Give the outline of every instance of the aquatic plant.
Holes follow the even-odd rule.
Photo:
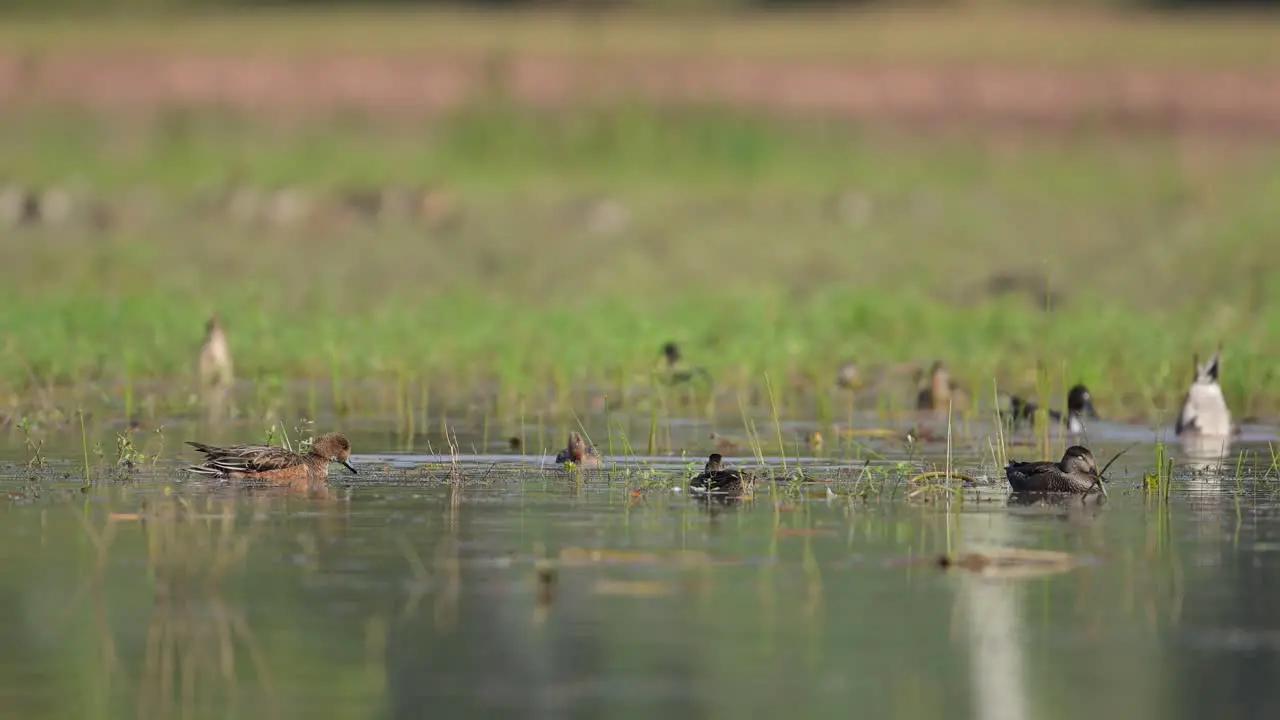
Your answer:
[[[1153,493],[1160,502],[1167,503],[1169,499],[1172,488],[1174,473],[1174,459],[1169,456],[1168,447],[1162,440],[1158,440],[1155,447],[1155,466],[1153,471],[1145,473],[1143,477],[1143,486],[1146,491]]]
[[[43,468],[46,462],[42,453],[42,449],[44,444],[44,439],[35,439],[32,435],[32,429],[33,425],[29,419],[24,417],[15,426],[23,435],[24,443],[30,455],[26,465],[28,468],[35,469]]]

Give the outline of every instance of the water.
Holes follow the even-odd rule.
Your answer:
[[[875,718],[1276,717],[1280,709],[1280,506],[1266,446],[1223,471],[1180,471],[1168,503],[1141,489],[1141,474],[1154,466],[1153,446],[1134,447],[1113,466],[1109,500],[1012,503],[999,485],[907,497],[908,454],[895,439],[864,449],[879,473],[875,493],[855,493],[863,459],[803,459],[808,483],[761,487],[750,504],[704,505],[676,491],[688,461],[668,455],[645,462],[618,456],[611,472],[580,477],[547,468],[542,456],[463,455],[456,472],[444,465],[451,457],[400,452],[401,440],[372,429],[350,433],[364,472],[353,478],[336,467],[327,497],[193,483],[169,459],[127,481],[100,481],[83,491],[77,453],[63,451],[36,479],[18,464],[4,466],[0,559],[0,697],[13,717],[411,717],[472,714],[509,717],[751,717],[856,715]],[[978,553],[989,560],[1024,549],[1062,553],[998,566],[940,569],[939,555]],[[957,467],[984,481],[995,474],[977,441],[952,448]],[[1119,432],[1093,444],[1103,462],[1131,440]],[[929,464],[944,462],[944,446],[917,448]],[[1014,444],[1010,454],[1031,457],[1033,450]]]

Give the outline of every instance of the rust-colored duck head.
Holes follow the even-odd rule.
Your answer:
[[[582,461],[587,455],[587,447],[585,441],[579,432],[571,432],[569,436],[566,448],[569,460],[577,463]]]
[[[575,431],[570,433],[565,449],[559,451],[555,459],[556,463],[561,464],[571,462],[580,467],[597,467],[602,462],[599,453],[592,447],[588,446],[581,434]]]
[[[310,455],[323,459],[329,462],[335,462],[344,466],[353,474],[357,474],[357,470],[349,462],[350,454],[350,445],[345,437],[337,433],[330,433],[321,436],[314,441],[309,451]]]

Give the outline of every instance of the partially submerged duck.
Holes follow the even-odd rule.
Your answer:
[[[740,470],[724,467],[722,455],[718,453],[714,453],[709,456],[703,472],[690,479],[689,488],[691,492],[699,494],[739,497],[750,493],[754,488],[754,483],[752,479],[745,476]]]
[[[588,446],[579,432],[570,432],[566,448],[560,451],[555,458],[556,464],[564,464],[570,461],[579,468],[598,467],[601,463],[601,458],[597,449],[593,446]]]
[[[1099,419],[1093,405],[1090,391],[1082,384],[1076,384],[1068,393],[1066,414],[1052,409],[1047,409],[1047,415],[1051,421],[1062,424],[1069,433],[1078,434],[1085,430],[1084,418]],[[1034,402],[1013,395],[1010,399],[1011,422],[1016,425],[1024,421],[1032,420],[1039,406]]]
[[[1102,480],[1095,458],[1088,448],[1081,446],[1068,447],[1060,462],[1012,462],[1004,468],[1010,485],[1015,492],[1038,492],[1087,494],[1096,489],[1102,491]]]
[[[1198,357],[1193,358],[1196,368],[1196,375],[1185,397],[1175,430],[1177,435],[1216,436],[1230,436],[1233,431],[1232,421],[1219,380],[1220,360],[1220,348],[1206,364],[1199,364]]]

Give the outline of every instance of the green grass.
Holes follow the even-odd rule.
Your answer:
[[[239,375],[270,389],[296,377],[349,386],[373,378],[404,386],[425,382],[463,394],[495,388],[508,409],[590,384],[608,391],[643,378],[661,343],[673,338],[725,388],[764,393],[767,371],[786,415],[797,407],[793,377],[805,373],[825,388],[846,358],[868,365],[945,360],[984,406],[991,404],[992,388],[1025,393],[1082,379],[1093,389],[1100,412],[1113,417],[1169,421],[1191,374],[1191,355],[1225,342],[1223,384],[1238,415],[1280,411],[1280,384],[1272,360],[1280,349],[1273,234],[1280,221],[1280,151],[1263,143],[1081,133],[1038,137],[908,137],[823,124],[756,120],[710,111],[662,112],[636,108],[552,116],[492,107],[422,127],[350,119],[280,127],[205,116],[171,116],[147,126],[50,117],[10,120],[0,140],[4,177],[67,182],[112,205],[147,187],[159,216],[101,233],[83,227],[21,230],[4,235],[0,301],[9,311],[0,353],[0,397],[15,417],[52,395],[36,391],[93,381],[110,397],[145,379],[178,379],[172,393],[185,397],[204,320],[215,309],[226,319]],[[294,229],[248,228],[175,210],[192,192],[232,181],[297,185],[318,193],[349,186],[426,181],[453,191],[464,214],[453,229],[345,226],[323,220]],[[992,300],[984,288],[993,273],[1045,274],[1064,300],[1046,314],[1025,296]],[[616,234],[592,233],[574,208],[590,197],[613,197],[628,207],[632,221]],[[846,193],[861,195],[871,211],[851,222],[832,213],[832,199]]]

